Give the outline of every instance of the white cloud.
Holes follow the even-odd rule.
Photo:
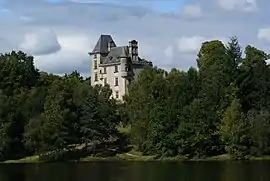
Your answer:
[[[90,57],[88,53],[92,48],[93,47],[93,43],[91,43],[91,39],[89,36],[82,34],[77,34],[73,34],[63,35],[59,35],[58,38],[59,43],[61,46],[61,50],[53,54],[44,55],[38,56],[36,56],[35,65],[41,68],[42,70],[54,73],[61,74],[67,73],[72,71],[74,70],[78,70],[82,73],[86,74],[90,72]]]
[[[178,50],[182,53],[187,53],[187,54],[191,53],[195,54],[194,53],[198,52],[203,42],[207,41],[218,40],[225,44],[229,41],[229,38],[227,38],[219,36],[206,37],[198,36],[192,36],[190,37],[184,36],[180,38],[179,38],[177,42],[178,48]]]
[[[6,8],[1,8],[0,6],[0,11],[4,13],[11,13],[11,10]]]
[[[206,38],[199,36],[195,36],[191,37],[183,36],[185,37],[181,37],[178,41],[178,50],[183,53],[193,53],[198,51],[202,43],[203,42],[207,39]]]
[[[32,21],[33,19],[26,16],[20,16],[19,19],[25,21]]]
[[[226,10],[234,10],[249,11],[253,11],[257,8],[257,4],[256,0],[218,0],[218,3],[220,7]]]
[[[259,39],[265,40],[269,42],[270,42],[270,27],[268,28],[263,28],[259,29],[257,36]]]
[[[28,33],[24,36],[24,40],[20,45],[19,47],[24,51],[32,55],[39,55],[55,53],[61,49],[61,47],[58,41],[56,36],[52,30],[44,29],[39,29],[34,32]]]
[[[141,57],[153,61],[154,64],[162,68],[170,68],[174,67],[182,69],[186,69],[192,66],[196,65],[196,54],[203,41],[214,39],[225,41],[232,36],[237,36],[242,45],[248,44],[252,44],[259,47],[266,48],[265,43],[259,40],[258,27],[266,27],[270,26],[269,22],[265,18],[269,13],[266,7],[270,6],[270,0],[260,0],[263,6],[256,2],[248,3],[242,0],[194,0],[195,4],[187,3],[181,14],[166,13],[165,14],[147,8],[146,4],[142,5],[130,1],[129,6],[124,6],[119,3],[82,3],[77,3],[66,0],[62,3],[54,4],[47,3],[42,0],[26,0],[22,1],[14,0],[8,0],[5,7],[11,12],[0,11],[0,22],[5,25],[0,30],[0,51],[23,48],[32,54],[37,54],[35,63],[40,70],[61,74],[67,72],[77,69],[78,71],[86,73],[90,71],[90,58],[87,53],[92,50],[101,33],[102,34],[111,34],[118,45],[126,45],[130,39],[135,39],[139,41],[139,53]],[[260,11],[254,11],[254,13],[238,13],[242,11],[253,10],[260,7]],[[198,21],[190,21],[190,18],[198,18],[203,17]],[[260,38],[269,36],[264,33],[260,33]],[[226,11],[221,11],[217,7],[223,8]]]
[[[183,14],[185,17],[192,18],[198,18],[202,16],[203,15],[202,12],[201,6],[200,6],[197,4],[192,5],[192,4],[190,5],[186,5],[183,9]]]
[[[170,59],[174,58],[173,57],[173,47],[171,45],[167,47],[164,52],[166,57]]]

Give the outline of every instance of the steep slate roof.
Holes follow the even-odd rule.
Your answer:
[[[114,63],[119,62],[119,59],[117,58],[124,57],[128,57],[128,46],[120,46],[122,47],[117,47],[111,48],[111,50],[102,63],[103,64]]]
[[[111,41],[114,48],[115,46],[116,48],[116,45],[111,36],[109,35],[101,35],[92,52],[90,53],[106,53],[110,52],[108,50],[108,45]]]
[[[97,53],[106,54],[104,58],[106,58],[102,61],[101,66],[104,64],[119,63],[120,61],[119,57],[129,57],[129,50],[128,46],[124,46],[116,47],[116,45],[114,41],[111,36],[112,35],[101,35],[93,50],[90,54]],[[139,57],[139,60],[137,61],[131,61],[132,64],[139,65],[148,65],[152,66],[152,62],[146,60]],[[112,45],[112,46],[109,52],[108,50],[108,44],[111,43]],[[132,43],[137,43],[136,39],[129,42]]]
[[[145,66],[145,65],[149,66],[153,66],[152,62],[150,61],[145,60],[147,59],[141,59],[139,56],[138,60],[139,58],[139,61],[132,61],[132,64],[141,65]]]

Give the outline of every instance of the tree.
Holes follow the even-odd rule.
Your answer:
[[[40,152],[47,151],[68,149],[72,149],[74,144],[78,142],[78,122],[79,116],[76,103],[75,104],[74,93],[76,89],[81,83],[79,77],[71,75],[67,75],[60,79],[55,79],[52,83],[48,90],[47,95],[44,102],[44,110],[41,114],[37,119],[32,119],[27,126],[25,134],[25,141],[26,145],[32,149]],[[37,129],[35,131],[31,129]],[[37,148],[40,147],[40,149]]]
[[[230,74],[232,79],[229,81],[233,82],[236,77],[238,76],[239,70],[239,66],[242,62],[242,51],[238,41],[237,37],[231,37],[226,48],[225,52],[227,64],[227,69],[228,74]]]
[[[247,68],[250,67],[251,67],[260,62],[262,62],[270,58],[270,55],[266,53],[263,51],[251,46],[252,45],[247,45],[249,46],[246,46],[245,50],[245,54],[246,56],[243,61],[243,67]]]
[[[158,118],[164,117],[161,105],[164,104],[166,87],[165,76],[166,72],[163,70],[156,68],[147,68],[140,73],[137,80],[133,81],[129,88],[129,94],[125,98],[128,108],[129,114],[131,121],[131,133],[132,141],[138,148],[140,150],[147,153],[154,151],[153,144],[150,137],[154,137],[158,133],[157,130],[151,132],[151,129],[156,125],[155,121],[158,121]]]
[[[24,53],[20,51],[18,52],[13,51],[10,53],[0,55],[0,86],[1,102],[0,102],[2,109],[0,112],[0,120],[2,140],[0,144],[1,156],[0,154],[1,159],[17,158],[25,154],[25,150],[22,141],[23,134],[24,130],[24,125],[28,122],[27,117],[24,111],[23,107],[28,106],[25,101],[27,98],[27,89],[31,89],[37,82],[39,77],[39,72],[35,68],[33,64],[33,57],[28,56]]]
[[[227,73],[227,63],[225,53],[225,46],[219,41],[216,40],[212,41],[203,43],[198,55],[198,59],[197,60],[199,69],[199,73],[200,89],[198,93],[198,98],[191,103],[187,109],[193,113],[186,117],[186,126],[189,126],[183,129],[186,130],[190,130],[190,126],[194,127],[190,134],[195,130],[196,134],[194,134],[188,139],[191,145],[193,145],[193,153],[200,157],[211,154],[216,154],[220,151],[219,145],[219,141],[217,136],[215,132],[217,126],[220,122],[220,114],[226,105],[223,101],[225,94],[225,89],[229,84],[230,79]]]
[[[241,102],[243,106],[244,111],[247,113],[250,109],[260,110],[266,108],[270,106],[270,99],[269,95],[270,85],[270,72],[269,68],[266,64],[265,60],[269,58],[269,57],[266,53],[251,46],[247,46],[245,50],[246,57],[244,58],[243,63],[240,68],[240,73],[237,79],[237,85],[239,88],[239,97],[241,98]]]
[[[250,134],[252,142],[251,150],[251,154],[257,156],[268,155],[270,152],[270,115],[268,110],[264,109],[259,111],[254,110],[250,110],[247,115],[248,121],[249,121],[251,125]]]
[[[155,68],[148,68],[141,72],[138,79],[133,82],[129,90],[129,94],[126,99],[126,103],[129,109],[131,124],[131,128],[133,143],[139,147],[137,148],[147,154],[152,153],[167,156],[174,156],[178,154],[178,149],[179,145],[175,143],[177,135],[177,129],[181,122],[183,107],[191,102],[197,95],[198,88],[197,86],[198,80],[197,71],[192,68],[187,72],[185,72],[174,69],[168,72]]]
[[[11,95],[18,90],[18,88],[24,87],[28,88],[36,84],[37,81],[39,77],[39,73],[37,69],[34,66],[33,61],[33,57],[27,55],[21,51],[16,52],[12,51],[11,53],[3,54],[0,57],[0,89],[6,93],[4,94]]]
[[[79,124],[80,128],[80,132],[82,136],[81,143],[85,143],[86,145],[95,141],[100,143],[104,143],[110,139],[108,138],[116,138],[118,133],[117,128],[121,120],[119,114],[117,114],[117,108],[116,101],[112,99],[109,99],[109,97],[103,95],[106,95],[105,90],[100,90],[98,88],[90,90],[84,99],[82,104],[80,108],[81,115]]]
[[[239,100],[233,100],[230,106],[226,111],[221,121],[221,126],[220,124],[219,132],[221,136],[222,141],[225,143],[225,148],[228,153],[233,155],[236,158],[243,158],[249,154],[251,143],[251,139],[249,135],[251,127],[251,126],[242,110],[241,105]]]

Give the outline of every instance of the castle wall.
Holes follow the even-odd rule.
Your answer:
[[[102,71],[102,75],[100,76],[104,79],[101,79],[100,84],[104,86],[106,83],[110,85],[110,89],[111,88],[113,92],[112,91],[112,96],[117,99],[121,100],[123,95],[125,94],[125,90],[126,84],[125,80],[121,75],[120,70],[121,72],[121,68],[120,64],[116,65],[112,65],[106,66],[106,74],[104,71],[104,67],[101,67]],[[118,72],[115,72],[116,68],[117,65]],[[118,80],[118,84],[117,82]],[[118,93],[118,97],[117,95]]]
[[[109,51],[112,49],[104,49],[102,42],[107,41],[113,41],[110,35],[101,35],[101,36],[96,45],[94,49],[90,54],[92,59],[91,64],[91,85],[95,85],[99,84],[105,86],[103,85],[108,84],[112,90],[112,97],[121,101],[123,96],[128,93],[128,85],[132,79],[136,79],[138,76],[141,70],[143,70],[144,64],[138,63],[139,59],[138,54],[138,42],[134,40],[130,41],[129,44],[128,54],[126,54],[129,58],[130,62],[125,58],[125,53],[122,49],[120,52],[115,51]],[[110,59],[111,61],[106,61],[109,59],[105,56],[110,56],[109,58],[118,56],[119,59]],[[137,62],[136,65],[130,64],[132,62]],[[103,52],[102,56],[97,52]],[[133,76],[130,80],[130,76]],[[108,44],[105,45],[108,46]]]
[[[91,55],[91,60],[92,58],[91,65],[91,85],[95,85],[99,83],[95,78],[97,73],[98,77],[98,81],[100,77],[99,76],[99,66],[101,58],[101,55],[99,54],[95,54],[97,55]],[[97,66],[96,68],[94,67]],[[96,64],[95,62],[96,60]]]

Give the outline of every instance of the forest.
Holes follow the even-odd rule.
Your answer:
[[[270,57],[267,53],[255,47],[248,45],[244,49],[240,46],[236,37],[232,37],[226,45],[218,40],[203,42],[197,56],[197,67],[182,71],[175,68],[168,71],[155,67],[149,67],[144,69],[129,87],[129,92],[124,98],[124,103],[110,98],[112,92],[109,86],[91,86],[89,80],[84,78],[76,71],[60,76],[55,75],[40,71],[34,66],[34,58],[21,51],[0,54],[0,161],[14,160],[33,155],[39,155],[39,159],[44,161],[53,160],[59,161],[77,159],[91,155],[98,157],[112,156],[132,150],[136,150],[144,155],[155,155],[156,159],[169,157],[184,156],[188,158],[204,158],[218,155],[227,154],[233,159],[247,159],[253,156],[257,157],[270,155],[270,69],[266,62]],[[127,127],[129,131],[123,132],[118,127]]]

